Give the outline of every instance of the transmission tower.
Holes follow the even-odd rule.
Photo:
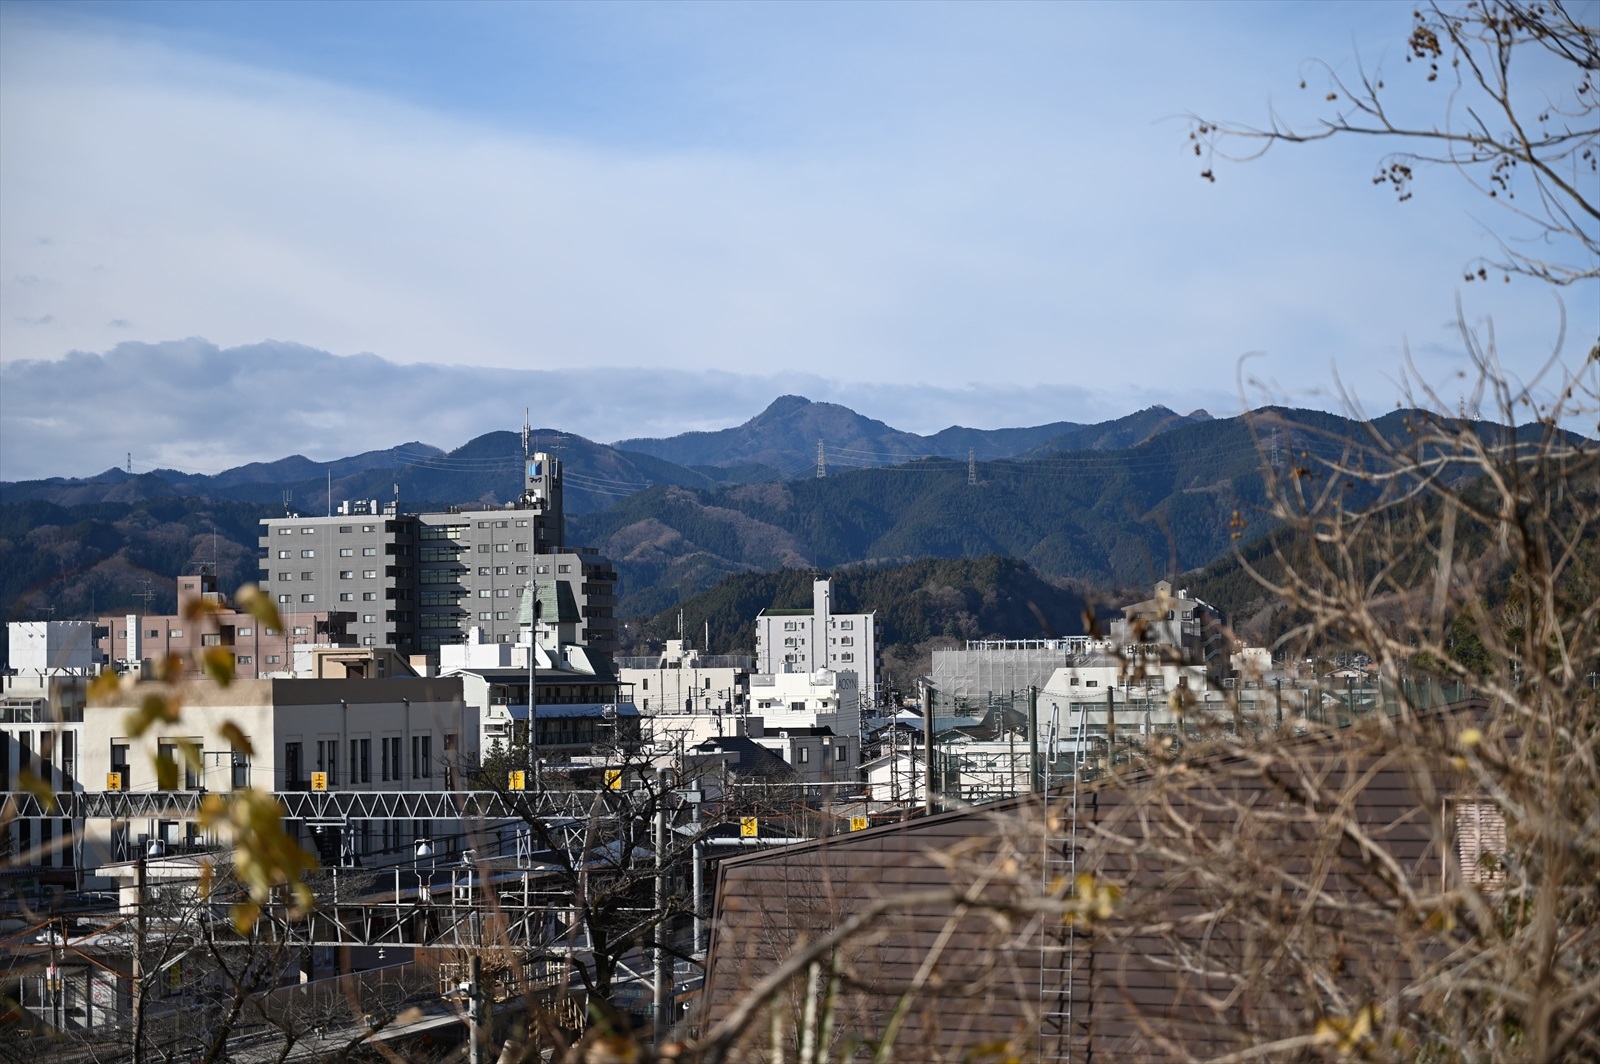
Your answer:
[[[823,440],[819,439],[817,446],[817,471],[816,475],[818,479],[823,479],[826,475],[825,453]]]
[[[969,448],[968,461],[967,483],[971,486],[977,485],[977,474],[974,449]]]

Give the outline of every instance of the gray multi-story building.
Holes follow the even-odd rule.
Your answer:
[[[543,600],[550,589],[573,602],[581,621],[577,641],[605,655],[615,650],[616,570],[594,550],[565,547],[560,460],[539,452],[527,458],[523,495],[503,507],[455,507],[442,512],[402,514],[373,500],[342,503],[337,513],[324,517],[287,516],[263,520],[261,584],[283,608],[352,610],[357,618],[346,627],[360,645],[393,647],[401,652],[436,655],[440,646],[465,642],[470,628],[480,628],[483,642],[514,643],[518,635],[517,608],[530,585]]]

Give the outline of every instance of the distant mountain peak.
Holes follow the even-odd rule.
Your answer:
[[[796,395],[784,395],[774,400],[755,420],[759,421],[764,419],[784,416],[814,404],[808,398]]]

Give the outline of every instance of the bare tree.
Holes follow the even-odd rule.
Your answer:
[[[1320,92],[1331,113],[1308,123],[1290,122],[1274,112],[1264,127],[1194,116],[1190,136],[1205,179],[1216,181],[1216,160],[1251,159],[1279,144],[1299,144],[1336,138],[1368,138],[1395,147],[1380,158],[1372,184],[1392,190],[1401,202],[1411,200],[1420,169],[1438,165],[1453,170],[1509,215],[1513,225],[1498,235],[1501,258],[1469,263],[1464,279],[1486,280],[1491,270],[1525,275],[1563,286],[1600,276],[1600,203],[1594,195],[1600,155],[1600,30],[1582,22],[1583,8],[1572,10],[1562,1],[1476,0],[1446,8],[1434,2],[1417,7],[1405,46],[1408,70],[1393,75],[1359,62],[1354,76],[1341,76],[1332,65],[1319,60],[1300,82],[1301,90]],[[1417,117],[1417,100],[1424,91],[1440,93],[1440,112],[1434,120]]]

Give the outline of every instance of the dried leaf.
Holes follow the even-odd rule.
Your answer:
[[[155,759],[155,765],[157,780],[157,789],[164,791],[176,790],[179,776],[179,769],[177,763],[168,751],[162,750]]]
[[[234,597],[237,607],[249,613],[263,626],[276,629],[282,628],[282,623],[277,608],[270,595],[263,591],[256,584],[245,584],[237,590]]]
[[[233,750],[252,757],[254,753],[253,747],[249,739],[238,725],[231,721],[223,723],[219,729],[220,736],[229,743]]]
[[[226,687],[234,680],[236,660],[232,650],[224,646],[214,646],[205,649],[202,655],[201,665],[204,673],[220,686]]]
[[[94,678],[88,686],[87,691],[87,699],[90,705],[101,704],[115,700],[121,688],[121,677],[114,671],[107,669]]]
[[[235,903],[230,909],[230,919],[236,931],[242,935],[249,933],[260,913],[260,906],[253,901]]]

